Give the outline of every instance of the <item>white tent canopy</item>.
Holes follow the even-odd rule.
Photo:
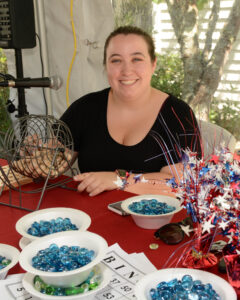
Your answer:
[[[36,31],[41,41],[41,45],[44,67],[44,72],[43,76],[49,77],[56,75],[62,78],[63,84],[61,88],[57,91],[47,88],[45,90],[48,106],[48,112],[58,118],[67,108],[66,94],[67,80],[74,52],[74,37],[71,20],[73,21],[76,39],[76,55],[72,65],[69,83],[69,103],[71,103],[86,93],[102,89],[108,85],[103,66],[103,49],[105,40],[109,33],[113,30],[114,24],[111,0],[73,0],[69,1],[63,0],[34,0]],[[22,49],[24,77],[37,78],[42,77],[42,70],[40,58],[40,46],[37,38],[37,46],[32,49]],[[30,114],[45,114],[45,107],[43,99],[43,93],[41,88],[25,89],[27,109]],[[8,60],[8,73],[12,75],[16,75],[15,64],[14,50],[5,50]],[[17,99],[17,89],[11,89],[10,95],[10,99]],[[17,100],[15,104],[17,107]]]

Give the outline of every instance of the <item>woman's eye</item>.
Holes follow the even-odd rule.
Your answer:
[[[142,61],[142,58],[132,58],[134,59],[132,60],[137,62],[138,61]]]
[[[110,62],[112,63],[119,63],[120,61],[120,59],[115,59]]]

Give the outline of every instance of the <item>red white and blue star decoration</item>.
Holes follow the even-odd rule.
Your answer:
[[[202,234],[209,233],[216,228],[216,232],[220,233],[228,238],[228,243],[232,252],[238,252],[240,249],[240,241],[239,237],[240,233],[240,156],[233,154],[226,148],[222,147],[220,150],[216,150],[214,154],[207,160],[202,159],[198,159],[196,153],[185,149],[182,162],[183,164],[183,178],[177,186],[178,193],[177,195],[180,199],[182,206],[186,208],[189,215],[191,215],[193,221],[201,225]],[[176,190],[176,182],[172,179],[166,182]]]

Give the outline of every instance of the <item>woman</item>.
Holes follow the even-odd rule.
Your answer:
[[[73,136],[75,148],[75,155],[78,159],[79,167],[81,174],[75,176],[74,180],[79,181],[78,190],[88,192],[91,197],[104,191],[118,188],[141,193],[141,187],[150,178],[155,190],[154,183],[178,175],[181,168],[181,149],[188,148],[200,152],[200,135],[196,120],[190,107],[182,101],[159,90],[152,88],[150,84],[156,65],[155,50],[153,40],[147,33],[136,27],[127,26],[118,28],[110,34],[106,41],[104,49],[104,63],[110,87],[101,91],[86,95],[73,103],[61,118],[69,127]]]

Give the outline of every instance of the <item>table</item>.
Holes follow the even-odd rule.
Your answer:
[[[155,230],[144,229],[137,227],[130,216],[121,216],[107,209],[107,204],[122,200],[135,195],[130,193],[118,190],[106,192],[94,197],[89,197],[87,193],[79,193],[73,190],[64,189],[59,186],[51,190],[47,190],[42,201],[40,209],[54,207],[69,207],[79,209],[90,215],[92,222],[88,230],[98,234],[105,238],[110,246],[117,242],[123,250],[129,253],[136,252],[144,252],[150,261],[159,269],[163,266],[170,254],[177,249],[179,245],[167,245],[160,241],[155,239],[153,234]],[[0,205],[0,243],[5,243],[19,248],[19,241],[21,236],[15,231],[15,225],[18,219],[29,212],[26,211],[2,205]],[[40,197],[39,193],[37,194],[26,195],[24,202],[34,206]],[[183,210],[174,215],[173,221],[181,221],[187,213]],[[18,264],[8,272],[11,274],[24,272]],[[227,276],[223,274],[218,273],[217,267],[213,267],[210,271],[222,277],[227,280]],[[0,201],[8,200],[8,191],[5,191],[0,197]],[[157,242],[160,247],[156,250],[150,250],[149,245]],[[27,184],[29,189],[33,188],[34,184]],[[76,187],[76,183],[71,183],[71,187]],[[13,196],[19,196],[14,191]]]

